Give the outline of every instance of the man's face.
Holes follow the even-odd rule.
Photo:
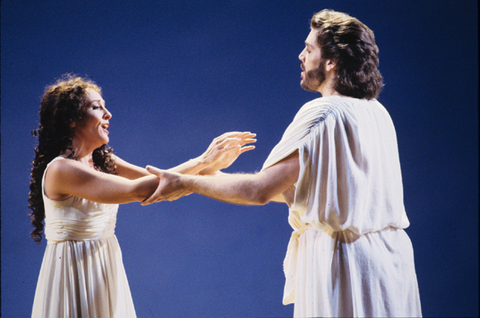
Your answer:
[[[321,52],[320,48],[317,43],[316,35],[318,30],[312,29],[309,34],[305,42],[305,47],[299,56],[300,61],[302,62],[301,67],[303,71],[301,74],[302,79],[300,84],[302,88],[309,91],[318,92],[320,87],[325,80],[325,61],[321,57]]]

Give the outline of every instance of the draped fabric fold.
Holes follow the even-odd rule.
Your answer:
[[[350,308],[358,314],[391,315],[412,314],[421,315],[413,258],[403,265],[408,276],[404,285],[408,285],[408,293],[396,302],[391,295],[397,295],[396,291],[405,287],[386,283],[388,305],[372,305],[370,301],[352,293],[351,286],[357,286],[366,275],[377,278],[384,284],[383,275],[395,275],[397,264],[390,264],[381,269],[384,273],[377,273],[370,267],[356,267],[352,265],[358,263],[357,255],[382,263],[388,249],[380,248],[363,253],[369,240],[379,240],[380,246],[388,245],[407,258],[413,253],[410,242],[403,229],[409,226],[403,203],[403,190],[395,129],[388,113],[377,100],[370,101],[335,95],[313,100],[302,107],[266,160],[262,169],[267,169],[298,150],[300,170],[297,183],[288,190],[294,193],[293,199],[284,194],[289,210],[289,223],[293,228],[284,263],[285,277],[284,304],[295,303],[295,316],[349,314],[339,308],[341,298],[344,308]],[[408,305],[411,310],[381,310],[386,307],[397,307],[399,303]],[[345,284],[344,277],[349,279],[350,284]],[[393,230],[400,233],[386,235]],[[390,258],[398,259],[397,253]],[[382,242],[387,239],[397,242]]]

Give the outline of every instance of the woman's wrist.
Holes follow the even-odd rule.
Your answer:
[[[185,173],[188,174],[199,174],[204,170],[210,169],[211,163],[206,162],[208,161],[202,156],[199,156],[188,161],[189,169],[190,171]]]
[[[170,169],[168,170],[183,174],[197,174],[208,167],[207,163],[203,160],[201,156],[193,159],[191,159],[177,166]]]

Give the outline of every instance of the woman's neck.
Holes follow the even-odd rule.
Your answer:
[[[95,149],[90,150],[84,147],[78,143],[78,142],[75,138],[72,140],[72,144],[71,149],[67,149],[65,152],[65,156],[69,157],[73,154],[74,158],[81,163],[86,165],[90,167],[93,167],[93,150]]]

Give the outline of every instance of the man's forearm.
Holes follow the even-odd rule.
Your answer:
[[[163,171],[154,167],[147,166],[147,171],[156,175],[160,178],[159,186],[153,195],[141,204],[145,205],[160,201],[177,199],[179,193],[188,192],[194,192],[223,202],[246,205],[262,205],[267,203],[272,200],[277,201],[284,201],[277,198],[293,185],[298,180],[299,170],[298,153],[295,153],[276,164],[261,171],[255,174],[222,174],[218,176],[195,176],[176,173],[167,171]]]
[[[180,180],[182,187],[189,191],[194,192],[207,197],[224,202],[245,205],[263,205],[270,201],[269,193],[262,182],[261,177],[257,174],[223,174],[219,176],[182,176]]]
[[[248,205],[263,205],[273,200],[280,201],[278,196],[285,192],[288,189],[297,181],[299,172],[298,152],[295,153],[276,164],[255,174],[228,174],[210,177],[192,176],[184,176],[181,178],[182,186],[189,191],[194,192],[224,202]]]

